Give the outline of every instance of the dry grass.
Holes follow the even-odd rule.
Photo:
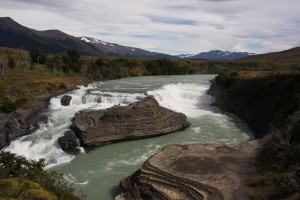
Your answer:
[[[264,77],[273,75],[278,74],[293,74],[296,72],[294,71],[275,71],[277,72],[271,71],[239,71],[238,74],[239,78],[244,79],[249,79],[253,78]]]
[[[73,76],[69,76],[63,75],[59,76],[55,75],[56,76],[46,75],[31,75],[23,78],[21,77],[0,80],[0,84],[1,94],[3,98],[7,98],[13,102],[18,98],[24,98],[28,101],[21,107],[26,107],[30,106],[36,96],[52,93],[56,92],[60,90],[64,90],[71,86],[88,82],[88,79],[82,76],[75,75]]]
[[[18,99],[22,101],[22,105],[18,105],[16,106],[24,108],[31,105],[35,97],[45,94],[49,94],[54,93],[61,90],[62,91],[71,86],[78,84],[82,84],[91,81],[83,75],[66,75],[59,71],[51,71],[44,65],[32,65],[28,59],[22,69],[22,63],[20,59],[20,50],[0,47],[0,59],[3,63],[7,63],[8,57],[12,57],[15,61],[16,65],[15,68],[10,68],[4,64],[3,74],[0,78],[0,107],[7,103],[15,103]],[[29,57],[28,52],[24,51],[24,54]]]

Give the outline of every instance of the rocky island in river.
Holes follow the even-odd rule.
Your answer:
[[[82,111],[76,114],[72,121],[73,121],[71,128],[80,141],[80,145],[87,149],[96,147],[111,143],[123,141],[139,139],[163,135],[187,128],[190,124],[187,120],[186,115],[171,110],[160,106],[156,100],[152,97],[147,97],[127,106],[115,106],[105,110],[87,111]]]

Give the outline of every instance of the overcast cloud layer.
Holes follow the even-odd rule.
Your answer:
[[[0,10],[1,16],[8,16],[25,26],[39,30],[56,29],[75,36],[88,36],[109,42],[116,43],[128,46],[138,47],[143,49],[171,54],[190,53],[197,53],[216,49],[232,51],[246,51],[256,53],[261,53],[284,50],[293,47],[300,46],[300,14],[299,10],[300,0],[198,0],[104,0],[4,0],[0,0],[1,6]]]

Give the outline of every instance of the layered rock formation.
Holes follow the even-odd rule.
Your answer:
[[[158,102],[152,97],[148,97],[138,102],[131,104],[128,106],[115,106],[104,111],[85,111],[77,113],[73,119],[72,129],[79,139],[82,146],[86,148],[92,148],[110,143],[116,142],[157,136],[174,132],[188,127],[189,125],[187,118],[184,114],[175,112],[166,108],[159,106]]]
[[[226,145],[204,144],[170,145],[166,146],[162,151],[152,156],[143,164],[141,168],[130,176],[122,179],[120,185],[123,193],[115,198],[117,200],[157,199],[164,200],[199,200],[203,199],[210,200],[226,199],[230,200],[237,199],[248,199],[248,193],[247,188],[243,183],[242,179],[253,172],[252,166],[253,158],[257,152],[258,142],[255,141],[243,143]]]

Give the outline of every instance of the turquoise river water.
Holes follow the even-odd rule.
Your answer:
[[[45,158],[48,164],[47,169],[55,170],[64,174],[64,179],[87,195],[87,200],[111,200],[119,191],[118,184],[121,178],[128,175],[138,169],[145,160],[169,144],[179,143],[183,144],[190,143],[229,143],[243,141],[251,139],[252,135],[248,130],[246,125],[234,116],[222,112],[215,107],[209,106],[213,101],[212,97],[206,94],[210,84],[209,80],[213,79],[215,75],[183,75],[181,76],[156,76],[127,78],[118,80],[100,82],[96,82],[88,85],[87,87],[81,86],[77,89],[67,93],[73,97],[70,106],[60,106],[60,100],[63,95],[58,96],[51,99],[49,107],[43,114],[48,117],[49,122],[31,135],[23,137],[13,142],[6,150],[34,159]],[[68,155],[59,148],[57,141],[71,125],[71,120],[75,113],[81,110],[88,109],[105,109],[114,105],[127,105],[140,99],[148,95],[154,96],[161,106],[186,114],[191,124],[186,130],[155,138],[124,142],[103,146],[87,153],[82,149],[82,153],[76,157]]]

